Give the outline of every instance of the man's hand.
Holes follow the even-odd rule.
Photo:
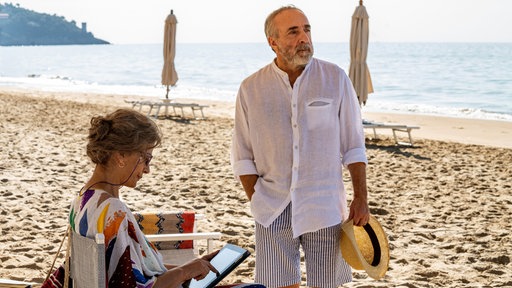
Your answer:
[[[354,197],[353,201],[351,202],[350,209],[349,219],[353,219],[353,224],[356,226],[363,226],[367,224],[369,220],[370,213],[369,212],[369,208],[367,202],[367,200],[359,197]]]
[[[250,201],[255,191],[254,187],[259,177],[258,175],[239,175],[240,181],[244,189],[249,200]]]

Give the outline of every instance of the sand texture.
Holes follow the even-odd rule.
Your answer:
[[[348,287],[512,287],[512,149],[429,140],[417,136],[413,147],[396,146],[388,137],[384,136],[377,140],[367,140],[369,202],[372,214],[379,219],[388,234],[391,252],[390,268],[384,279],[377,281],[370,279],[361,271],[354,271],[354,281]],[[67,95],[45,92],[0,91],[0,278],[42,282],[52,261],[66,227],[69,202],[88,179],[93,168],[85,154],[85,137],[91,116],[110,112],[119,107],[131,108],[121,96]],[[204,109],[208,120],[194,120],[177,118],[156,120],[165,135],[162,147],[155,150],[150,174],[143,178],[136,189],[122,188],[122,197],[134,211],[149,210],[193,210],[206,215],[206,220],[199,224],[199,231],[220,231],[224,235],[218,245],[227,242],[246,247],[254,254],[253,220],[245,194],[233,177],[229,160],[234,105],[209,103],[210,107]],[[251,256],[226,282],[252,282],[255,257]],[[346,171],[345,180],[351,197],[351,186]]]

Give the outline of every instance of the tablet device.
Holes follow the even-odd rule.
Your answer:
[[[250,252],[245,249],[235,245],[231,244],[226,244],[219,252],[210,262],[217,270],[221,274],[217,276],[212,270],[204,279],[198,280],[192,279],[187,287],[191,288],[212,288],[230,273],[250,255]]]

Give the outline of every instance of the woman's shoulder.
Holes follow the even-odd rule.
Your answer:
[[[85,208],[96,210],[97,209],[101,209],[108,205],[109,209],[116,210],[129,210],[125,203],[118,198],[114,197],[110,194],[102,190],[96,189],[89,189],[79,195],[73,200],[73,204],[76,210],[81,210]]]

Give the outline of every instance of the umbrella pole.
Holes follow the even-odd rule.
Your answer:
[[[170,101],[168,99],[169,89],[170,91],[169,86],[170,85],[166,85],[166,99],[164,100],[165,106],[165,116],[167,119],[168,111],[168,104]]]

